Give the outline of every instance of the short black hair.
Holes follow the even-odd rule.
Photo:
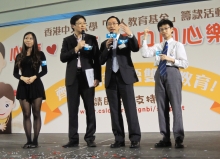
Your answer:
[[[159,28],[163,25],[169,25],[171,29],[172,28],[174,27],[173,22],[167,19],[162,19],[158,22],[157,27],[159,32],[160,31]]]
[[[115,18],[117,20],[118,24],[120,24],[120,20],[116,17],[114,16],[110,16],[106,21],[106,25],[107,27],[108,20],[112,18]]]
[[[81,18],[85,20],[86,22],[86,18],[84,16],[80,15],[74,15],[70,20],[70,24],[75,25],[76,24],[76,20],[77,21]]]
[[[4,59],[5,57],[5,49],[4,45],[0,42],[0,52],[2,55]]]

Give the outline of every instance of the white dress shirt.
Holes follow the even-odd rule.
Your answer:
[[[173,63],[169,61],[168,60],[166,65],[179,67],[182,68],[187,68],[189,64],[187,58],[186,52],[183,44],[174,40],[172,37],[171,39],[167,40],[168,45],[167,56],[172,58],[176,61]],[[143,40],[142,48],[140,49],[142,56],[142,57],[147,58],[155,56],[155,65],[158,66],[160,62],[160,58],[159,54],[162,54],[163,49],[166,41],[162,42],[163,43],[158,43],[151,47],[148,47],[147,44],[147,40]]]
[[[113,61],[112,66],[112,70],[115,72],[117,72],[119,68],[119,66],[116,54],[117,46],[117,42],[120,35],[121,34],[117,34],[117,37],[113,39],[113,45],[112,50],[113,52],[112,57]]]
[[[119,38],[120,34],[117,34],[116,38],[113,39],[113,48],[111,49],[117,49],[117,42]]]

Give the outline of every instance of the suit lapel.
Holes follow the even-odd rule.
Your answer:
[[[119,41],[119,39],[123,39],[124,38],[122,34],[121,33],[118,39]]]
[[[89,35],[85,34],[85,39],[84,37],[85,43],[88,39],[88,36]]]
[[[117,40],[117,48],[118,46],[118,41],[123,38],[122,34],[120,34],[119,38]]]
[[[122,34],[120,34],[117,40],[117,45],[116,49],[118,50],[118,44],[119,46],[118,41],[123,38]]]
[[[71,48],[75,48],[76,47],[78,43],[76,37],[73,35],[71,35],[70,42],[69,40]]]

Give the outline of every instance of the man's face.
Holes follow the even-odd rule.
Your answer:
[[[167,23],[166,25],[161,25],[163,26],[159,27],[160,34],[164,37],[163,38],[168,40],[168,39],[172,37],[173,28],[171,28]]]
[[[14,107],[13,101],[9,99],[4,96],[1,98],[0,99],[0,119],[4,119],[8,117],[9,116],[11,112]]]
[[[6,66],[6,62],[1,53],[0,51],[0,73],[5,66]]]
[[[74,32],[76,32],[80,33],[83,31],[81,30],[86,30],[86,21],[82,18],[80,18],[80,19],[76,21],[75,25],[71,25],[74,30]]]
[[[120,27],[116,19],[114,18],[110,18],[107,23],[107,26],[106,27],[109,32],[112,32],[118,34],[119,32]]]

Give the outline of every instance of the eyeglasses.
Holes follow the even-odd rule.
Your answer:
[[[107,23],[107,26],[113,26],[111,25],[115,26],[119,23]]]
[[[161,32],[166,31],[171,27],[168,27],[164,28],[159,28],[160,33]]]
[[[78,25],[83,26],[81,25],[86,25],[88,23],[75,23]]]

